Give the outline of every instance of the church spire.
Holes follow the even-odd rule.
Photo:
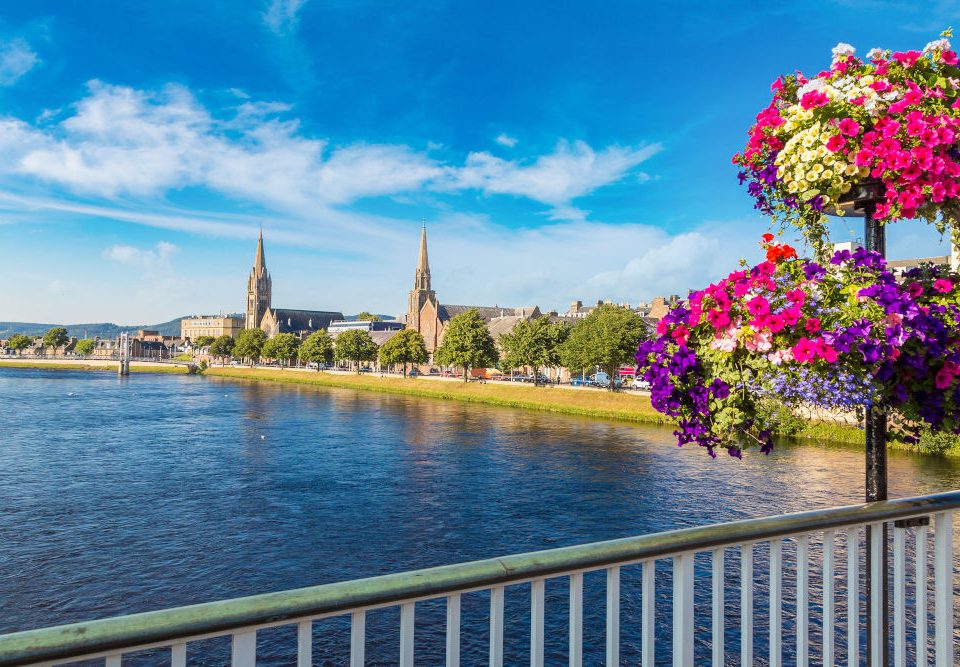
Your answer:
[[[427,249],[426,227],[424,222],[422,227],[421,234],[419,254],[417,269],[418,274],[422,272],[429,275],[429,267]]]
[[[254,265],[254,273],[259,276],[263,274],[266,270],[264,250],[263,247],[263,238],[262,227],[260,230],[257,247]]]

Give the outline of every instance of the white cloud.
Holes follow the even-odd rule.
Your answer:
[[[270,30],[279,35],[284,35],[289,34],[295,31],[298,25],[298,13],[307,0],[271,0],[266,10],[263,15],[263,20]]]
[[[11,86],[40,62],[39,58],[27,42],[22,37],[9,40],[0,40],[0,86]]]
[[[509,148],[513,148],[517,144],[518,140],[515,138],[504,133],[502,133],[496,137],[495,141],[499,144]]]
[[[551,219],[584,220],[587,213],[573,201],[621,178],[662,149],[658,144],[595,149],[582,141],[560,141],[550,154],[505,160],[484,152],[470,153],[462,165],[442,161],[404,145],[356,143],[334,146],[326,140],[304,136],[297,120],[284,117],[292,110],[285,103],[244,100],[216,116],[181,85],[169,85],[153,92],[95,82],[89,83],[89,93],[57,122],[33,126],[17,119],[0,117],[0,169],[63,186],[79,195],[114,201],[133,197],[155,205],[160,196],[172,190],[196,186],[299,219],[329,219],[344,214],[337,209],[365,198],[434,191],[450,193],[476,188],[486,194],[525,197],[546,205]]]
[[[584,219],[584,212],[570,206],[570,201],[588,194],[605,185],[618,181],[631,170],[662,150],[659,144],[642,145],[634,147],[611,146],[598,152],[583,141],[560,141],[553,153],[541,156],[531,163],[502,159],[485,152],[470,153],[464,167],[453,171],[451,188],[478,188],[488,194],[505,194],[526,197],[551,206],[553,219]]]
[[[104,258],[116,262],[145,269],[153,269],[167,266],[172,255],[176,254],[180,249],[170,242],[160,241],[151,249],[144,249],[126,245],[113,245],[104,250],[102,254]]]

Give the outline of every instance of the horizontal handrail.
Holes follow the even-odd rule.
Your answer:
[[[385,606],[409,600],[440,597],[455,591],[476,590],[579,571],[586,571],[689,552],[693,552],[848,526],[885,522],[960,508],[960,490],[933,495],[811,511],[697,527],[398,573],[98,620],[0,635],[0,667],[55,661],[85,655],[105,653],[188,638],[226,633],[237,628],[272,624],[356,609]]]

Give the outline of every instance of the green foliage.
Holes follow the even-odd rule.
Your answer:
[[[642,318],[631,310],[610,304],[605,304],[598,307],[572,329],[565,343],[560,347],[559,356],[561,363],[573,373],[578,373],[598,367],[610,377],[610,391],[615,389],[614,379],[618,376],[619,368],[626,364],[633,365],[638,343],[649,335],[649,330]]]
[[[233,351],[234,356],[240,357],[249,361],[252,367],[260,357],[262,352],[263,347],[267,339],[266,333],[257,327],[252,329],[244,329],[238,334]]]
[[[186,353],[182,353],[173,358],[176,361],[185,361],[187,362],[192,361],[192,357],[190,354]]]
[[[533,320],[522,320],[510,332],[501,336],[499,340],[504,356],[501,363],[503,368],[510,369],[529,366],[533,369],[535,384],[540,368],[559,365],[559,348],[570,335],[570,327],[565,324],[551,324],[549,316],[543,316]]]
[[[207,370],[208,368],[208,364],[206,360],[204,359],[205,360],[201,360],[198,366],[199,370],[201,373]]]
[[[33,338],[20,334],[14,334],[7,340],[6,345],[7,348],[19,352],[33,344]]]
[[[356,315],[355,319],[358,321],[381,321],[381,316],[371,313],[367,311],[364,311]]]
[[[298,349],[300,342],[296,335],[291,333],[280,333],[271,338],[264,343],[261,353],[266,358],[280,361],[282,367],[297,357]]]
[[[334,357],[334,348],[332,339],[326,331],[317,331],[308,336],[302,343],[299,349],[299,359],[305,363],[316,363],[318,372],[319,372],[321,363],[328,363],[332,361]]]
[[[43,336],[43,347],[56,349],[64,346],[69,342],[69,338],[66,327],[55,327],[48,330]]]
[[[483,319],[475,308],[452,318],[444,332],[442,343],[435,352],[434,359],[438,364],[463,368],[463,381],[467,381],[468,369],[490,367],[497,363],[499,357],[495,343]]]
[[[367,331],[358,329],[350,329],[338,335],[335,342],[335,359],[346,361],[352,361],[357,363],[357,372],[359,373],[359,362],[376,360],[378,349],[376,344]]]
[[[74,350],[77,355],[88,355],[96,348],[96,341],[93,339],[80,339],[76,344]]]
[[[405,329],[398,332],[385,342],[379,351],[379,360],[382,365],[403,364],[403,375],[406,376],[407,364],[411,363],[418,364],[427,363],[428,355],[422,335],[414,329]]]
[[[198,336],[193,342],[193,346],[196,348],[204,348],[208,347],[215,341],[214,337],[210,336]]]
[[[218,337],[209,345],[209,353],[216,357],[224,358],[231,355],[235,346],[235,340],[229,335],[225,334]]]
[[[928,429],[924,429],[915,448],[919,452],[926,454],[935,454],[942,455],[954,451],[960,451],[960,436],[946,432],[934,432]]]

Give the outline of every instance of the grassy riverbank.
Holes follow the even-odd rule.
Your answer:
[[[553,387],[538,387],[492,383],[485,384],[367,375],[349,375],[256,369],[211,367],[205,371],[205,375],[242,379],[340,388],[461,401],[571,415],[603,418],[635,423],[670,424],[669,420],[653,409],[648,396],[626,392],[614,393],[592,390],[572,390]],[[863,431],[855,427],[827,422],[811,422],[795,437],[821,441],[825,440],[862,446],[864,439]]]
[[[7,368],[21,368],[51,370],[78,370],[108,372],[117,373],[117,362],[71,361],[16,360],[16,361],[0,360],[0,369]],[[130,364],[131,373],[159,373],[182,374],[188,373],[186,366],[159,364],[154,365],[142,364]]]

